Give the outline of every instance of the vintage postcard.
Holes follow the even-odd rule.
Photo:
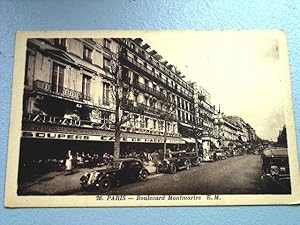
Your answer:
[[[15,53],[5,197],[5,207],[93,207],[134,206],[189,206],[212,205],[257,205],[300,204],[299,173],[286,36],[282,30],[264,31],[63,31],[17,32]]]

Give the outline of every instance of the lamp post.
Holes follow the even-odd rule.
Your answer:
[[[214,122],[217,127],[217,136],[219,147],[218,147],[220,151],[221,147],[222,145],[223,147],[223,143],[221,142],[223,134],[221,136],[221,127],[224,123],[224,121],[223,116],[219,113],[215,118]]]

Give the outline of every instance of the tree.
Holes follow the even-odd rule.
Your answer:
[[[111,71],[114,79],[111,82],[111,93],[113,97],[115,107],[113,125],[114,123],[114,135],[115,141],[114,139],[113,155],[114,159],[118,159],[120,156],[120,142],[122,130],[121,131],[121,126],[127,122],[131,119],[131,113],[124,113],[123,107],[128,101],[131,89],[129,85],[128,85],[123,82],[126,77],[126,71],[122,67],[120,63],[120,59],[122,51],[118,50],[118,51],[111,61]]]
[[[163,121],[162,127],[164,131],[164,135],[163,154],[163,158],[165,159],[166,154],[167,150],[167,137],[168,123],[171,122],[175,121],[175,114],[177,107],[175,101],[170,101],[172,100],[168,97],[167,96],[167,101],[164,102],[161,112],[159,114],[159,118],[163,120]]]
[[[279,131],[279,134],[277,138],[277,144],[280,146],[287,147],[287,139],[286,126],[284,125],[282,129],[282,130]]]
[[[191,126],[191,131],[192,129],[191,135],[195,140],[195,150],[197,154],[198,157],[199,155],[199,151],[198,140],[201,136],[203,132],[203,131],[200,127],[200,126],[203,127],[203,122],[202,125],[195,122],[196,118],[194,116],[194,120],[190,123],[189,123]]]

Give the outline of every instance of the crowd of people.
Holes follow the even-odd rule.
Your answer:
[[[77,152],[73,155],[71,150],[68,150],[66,157],[65,164],[65,170],[71,170],[77,168],[89,168],[106,165],[113,161],[113,155],[109,154],[110,153],[105,152],[102,156],[98,154],[93,154],[82,152],[81,153]],[[120,154],[120,158],[137,158],[141,160],[144,164],[150,163],[157,164],[162,158],[162,150],[155,150],[157,151],[149,152],[144,151],[138,152],[134,151],[130,152],[124,152]]]
[[[81,153],[77,152],[74,154],[72,154],[71,150],[68,150],[68,151],[65,162],[65,166],[66,170],[71,170],[75,168],[90,168],[100,166],[104,164],[108,164],[111,160],[112,162],[113,157],[111,154],[105,153],[102,156],[98,154],[93,154],[82,152]]]

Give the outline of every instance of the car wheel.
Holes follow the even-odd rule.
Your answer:
[[[140,175],[140,181],[146,181],[148,176],[148,172],[145,170],[144,169]]]
[[[186,168],[186,170],[189,170],[191,167],[191,163],[188,161],[185,162]]]
[[[160,171],[159,167],[156,167],[156,173],[159,174],[160,172]]]
[[[174,164],[172,164],[170,168],[170,172],[171,174],[175,174],[177,171],[176,165]]]
[[[87,191],[88,188],[86,186],[82,185],[81,184],[80,191]]]
[[[199,166],[200,164],[200,159],[198,157],[195,162],[194,161],[193,166]]]
[[[103,178],[100,182],[99,185],[99,189],[101,192],[105,192],[110,190],[111,188],[111,181],[110,179],[106,177],[107,178]]]

